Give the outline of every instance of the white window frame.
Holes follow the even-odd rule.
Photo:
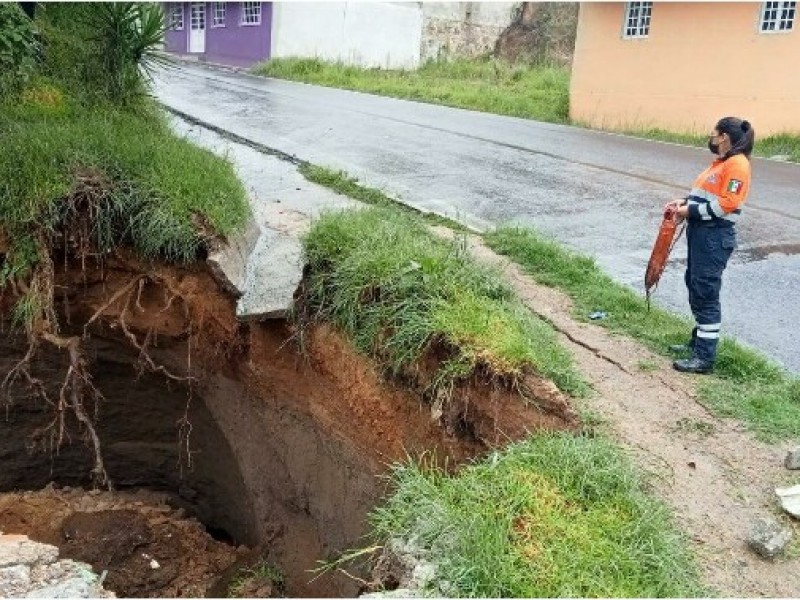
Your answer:
[[[260,26],[262,22],[262,2],[241,2],[240,9],[240,26]],[[252,15],[256,17],[257,20],[253,21],[248,21],[247,19],[248,15]],[[249,14],[248,9],[258,9]]]
[[[653,3],[652,1],[641,1],[637,2],[626,2],[624,8],[622,31],[622,35],[623,39],[644,39],[649,37],[650,25],[651,24]]]
[[[227,7],[225,2],[212,2],[212,20],[211,27],[216,28],[225,27],[226,25]]]
[[[794,30],[794,24],[797,14],[797,1],[767,1],[762,4],[759,22],[759,33],[766,34],[772,34],[789,33]]]
[[[185,24],[184,6],[183,3],[176,3],[170,6],[170,17],[169,15],[170,30],[175,31],[183,31]],[[179,16],[179,20],[175,19]]]

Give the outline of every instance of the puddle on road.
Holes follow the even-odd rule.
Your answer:
[[[791,243],[789,244],[776,244],[750,247],[745,249],[741,249],[737,251],[740,261],[745,262],[755,262],[769,258],[771,255],[776,254],[790,256],[800,254],[800,243]]]

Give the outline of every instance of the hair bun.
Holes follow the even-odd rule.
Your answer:
[[[741,124],[741,129],[743,132],[747,132],[751,129],[751,125],[747,120],[743,120]]]

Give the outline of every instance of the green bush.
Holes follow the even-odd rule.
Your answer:
[[[37,50],[37,42],[33,22],[20,9],[16,3],[12,4],[0,4],[0,96],[17,94],[33,75]]]

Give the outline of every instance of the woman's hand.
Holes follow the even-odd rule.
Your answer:
[[[685,199],[676,199],[666,204],[664,208],[665,213],[673,213],[678,216],[684,218],[688,218],[688,205]]]
[[[671,211],[676,210],[683,204],[684,200],[682,199],[676,199],[669,202],[664,206],[664,210],[667,211]]]

